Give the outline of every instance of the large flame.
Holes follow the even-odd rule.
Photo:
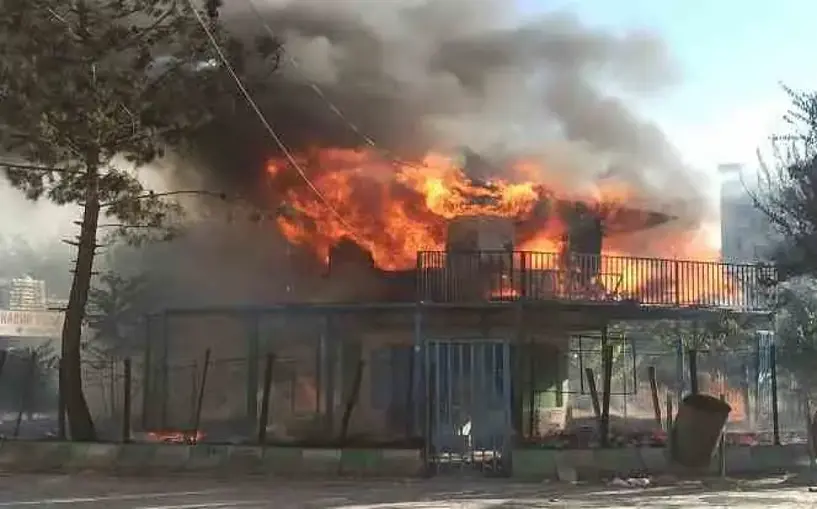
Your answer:
[[[415,265],[417,251],[443,249],[448,219],[466,215],[491,215],[509,217],[521,223],[521,237],[516,239],[516,248],[520,250],[559,252],[566,229],[557,216],[534,217],[533,212],[539,203],[558,197],[581,200],[593,207],[610,211],[629,201],[635,194],[619,182],[601,181],[580,194],[557,188],[557,182],[542,182],[547,171],[538,164],[528,161],[517,161],[502,170],[509,178],[478,182],[471,180],[453,159],[433,152],[416,163],[394,162],[368,149],[319,149],[315,148],[295,156],[299,163],[307,172],[314,185],[337,213],[332,213],[294,171],[282,171],[288,164],[282,159],[271,160],[267,168],[273,183],[294,213],[280,217],[278,223],[285,236],[295,244],[307,245],[323,258],[327,257],[332,246],[347,237],[369,251],[378,267],[389,270],[407,269]],[[697,259],[714,259],[717,253],[691,241],[691,236],[698,232],[686,232],[685,238],[661,239],[667,257],[693,257]],[[611,239],[604,255],[642,255]],[[695,254],[689,251],[695,245]]]
[[[472,180],[452,158],[431,152],[418,163],[397,163],[369,150],[315,148],[296,156],[321,198],[293,171],[281,171],[288,167],[284,160],[270,160],[267,169],[275,188],[293,212],[278,217],[279,227],[290,242],[307,246],[326,260],[331,248],[344,239],[350,239],[371,253],[375,265],[384,270],[408,269],[415,265],[418,251],[444,249],[448,220],[459,216],[488,215],[512,218],[517,223],[515,249],[522,251],[561,253],[567,229],[559,215],[537,213],[541,205],[561,200],[580,201],[605,218],[607,228],[627,214],[620,214],[636,197],[634,192],[619,182],[601,181],[579,193],[558,188],[558,183],[542,181],[548,174],[542,166],[529,161],[518,161],[502,169],[506,177],[483,181]],[[700,302],[714,293],[730,298],[739,290],[724,268],[645,262],[645,248],[652,256],[713,261],[718,253],[701,240],[701,231],[671,230],[664,235],[633,238],[636,234],[606,236],[594,283],[603,293],[632,298],[642,292],[674,294],[672,302],[685,303]],[[546,257],[533,270],[558,271],[563,273],[561,287],[572,285],[558,256]],[[498,289],[499,296],[513,297],[516,289]]]

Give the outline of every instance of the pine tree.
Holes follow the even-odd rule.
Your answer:
[[[167,148],[182,147],[215,117],[229,114],[242,106],[239,92],[196,18],[207,13],[195,11],[188,0],[0,0],[0,39],[4,54],[0,62],[0,156],[22,164],[2,166],[10,182],[32,199],[46,198],[60,204],[75,203],[83,208],[73,276],[62,336],[63,371],[60,382],[65,398],[68,422],[73,440],[95,440],[95,428],[82,390],[80,338],[93,271],[100,216],[110,216],[127,226],[161,226],[174,205],[142,187],[135,170],[161,156]],[[251,84],[260,82],[247,69],[261,69],[266,76],[277,66],[279,43],[265,39],[252,49],[228,36],[212,15],[206,22],[238,74]],[[114,163],[124,157],[132,169]]]

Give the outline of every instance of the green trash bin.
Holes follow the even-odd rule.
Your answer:
[[[682,401],[673,427],[671,441],[671,454],[673,461],[684,467],[693,468],[704,468],[710,465],[713,454],[717,447],[720,437],[728,418],[731,408],[726,402],[712,396],[698,394],[688,396]]]

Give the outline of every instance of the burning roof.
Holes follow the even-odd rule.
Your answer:
[[[283,160],[270,160],[268,171],[278,199],[286,201],[294,212],[279,219],[278,224],[285,236],[293,243],[307,246],[326,260],[332,247],[344,239],[350,239],[372,255],[375,265],[381,269],[398,270],[414,266],[417,251],[442,249],[445,245],[447,226],[451,219],[464,216],[498,216],[512,219],[516,224],[515,248],[521,250],[559,252],[576,220],[584,224],[594,223],[605,236],[625,234],[663,224],[673,219],[665,214],[641,210],[625,205],[634,198],[626,188],[603,183],[583,194],[561,189],[533,177],[543,173],[526,161],[510,161],[492,176],[484,174],[480,179],[469,176],[473,164],[459,165],[451,158],[432,153],[417,163],[396,162],[374,152],[365,150],[314,148],[296,156],[316,186],[342,219],[329,211],[324,203],[289,170]]]

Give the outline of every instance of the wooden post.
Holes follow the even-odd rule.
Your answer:
[[[124,379],[123,390],[122,426],[122,442],[126,443],[130,442],[131,438],[132,386],[132,367],[130,358],[126,358],[123,362]]]
[[[358,401],[362,382],[363,372],[366,363],[361,359],[357,362],[357,365],[349,397],[346,403],[345,409],[342,417],[339,441],[341,445],[345,443],[347,439],[350,422],[353,411]]]
[[[773,427],[773,443],[778,446],[781,444],[780,439],[779,418],[777,365],[776,345],[772,344],[770,347],[770,358],[771,380],[772,411]]]
[[[8,352],[5,350],[0,350],[0,376],[3,376],[2,375],[7,358]]]
[[[143,360],[142,383],[142,393],[141,426],[142,430],[147,430],[151,423],[150,418],[152,414],[149,409],[151,409],[150,405],[154,395],[152,378],[153,374],[151,366],[152,359],[151,324],[151,315],[145,315],[144,335],[145,347]]]
[[[719,442],[719,473],[722,478],[726,477],[726,429],[725,425],[723,430],[722,430]],[[720,393],[720,400],[725,403],[725,395]]]
[[[58,408],[58,440],[63,441],[67,438],[66,416],[64,388],[64,384],[62,383],[63,375],[63,364],[62,359],[58,359],[58,400],[57,404]]]
[[[28,407],[35,376],[37,359],[37,351],[32,351],[28,364],[26,379],[22,388],[18,412],[13,433],[13,438],[18,438],[23,414]]]
[[[263,386],[263,394],[261,403],[261,407],[258,419],[257,436],[258,445],[264,445],[266,441],[266,435],[270,403],[270,399],[273,377],[273,368],[276,356],[274,354],[267,354],[264,373]]]
[[[662,418],[657,386],[656,374],[656,370],[654,366],[649,366],[648,370],[648,374],[655,419],[659,430],[663,425]]]
[[[699,393],[698,386],[697,352],[695,349],[689,349],[688,352],[689,371],[690,381],[690,390],[691,394],[697,395]]]
[[[601,446],[606,448],[609,444],[610,404],[612,377],[613,346],[608,345],[604,348],[603,355],[603,369],[604,373],[602,403],[602,413],[600,431],[601,437]]]
[[[201,382],[200,384],[193,429],[194,437],[197,439],[199,432],[203,402],[205,392],[207,376],[208,375],[211,353],[211,349],[208,348],[205,352],[205,356]]]
[[[812,420],[809,401],[807,396],[801,393],[800,397],[802,410],[805,417],[805,421],[807,440],[809,455],[809,481],[813,483],[815,470],[815,445],[814,436],[812,431]]]
[[[675,458],[673,424],[673,402],[671,393],[667,393],[666,398],[666,447],[670,458]]]
[[[529,417],[528,427],[529,437],[532,438],[535,436],[535,430],[537,429],[536,416],[536,354],[532,341],[528,343],[529,366],[528,403]]]
[[[592,368],[587,367],[585,371],[588,384],[588,390],[590,394],[594,413],[597,423],[599,423],[601,418],[601,408],[600,404],[596,385],[595,380],[595,375]]]

